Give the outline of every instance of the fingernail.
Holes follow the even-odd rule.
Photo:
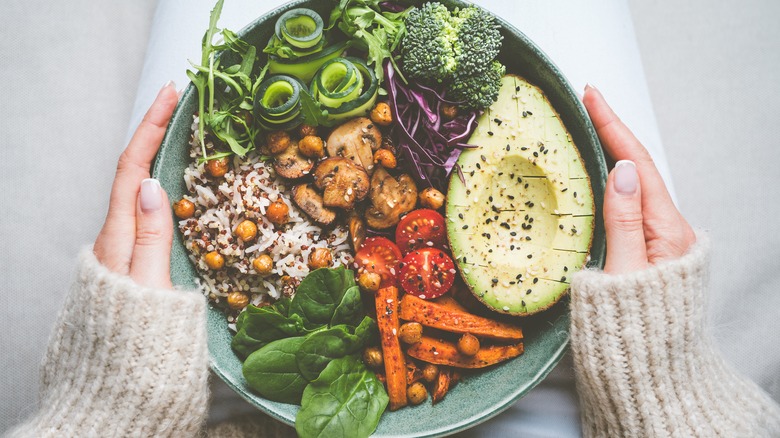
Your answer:
[[[615,164],[614,187],[618,194],[625,195],[632,195],[636,192],[638,185],[638,176],[635,163],[629,160],[620,160]]]
[[[161,89],[161,90],[166,88],[172,86],[175,88],[175,82],[172,80],[170,80],[166,82]]]
[[[586,83],[585,88],[584,87],[585,92],[589,91],[590,90],[597,90],[597,88],[591,84],[590,83]]]
[[[151,178],[142,180],[140,194],[140,206],[142,211],[146,213],[156,211],[160,209],[162,205],[161,188],[159,181]]]

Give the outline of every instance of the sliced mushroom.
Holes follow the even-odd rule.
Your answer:
[[[400,175],[397,180],[382,167],[377,167],[371,179],[370,197],[372,205],[366,212],[366,222],[371,228],[382,229],[392,227],[400,221],[399,217],[414,209],[417,199],[417,188],[412,178],[405,174]]]
[[[311,219],[320,224],[326,226],[332,224],[336,218],[336,212],[324,206],[322,197],[311,184],[301,184],[293,187],[293,200],[297,206],[307,214]]]
[[[365,223],[359,214],[353,211],[350,214],[348,218],[348,225],[349,233],[351,241],[354,251],[357,251],[362,245],[366,237],[366,232]]]
[[[353,208],[355,203],[365,198],[369,190],[369,178],[365,170],[348,159],[339,157],[331,157],[320,162],[314,172],[314,181],[316,186],[323,191],[323,201],[325,206],[343,208],[349,210]]]
[[[299,151],[298,142],[292,142],[283,152],[275,157],[273,166],[277,174],[282,177],[289,179],[296,179],[308,175],[311,171],[314,165],[314,161],[302,155]]]
[[[352,120],[341,125],[332,131],[327,141],[327,152],[330,157],[342,157],[350,159],[357,164],[362,166],[370,176],[373,172],[374,167],[373,158],[373,152],[381,146],[382,142],[382,136],[377,126],[375,126],[369,118],[361,117]]]

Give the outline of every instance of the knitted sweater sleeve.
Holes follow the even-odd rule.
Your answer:
[[[42,366],[40,411],[10,433],[15,437],[112,436],[190,436],[198,434],[205,419],[208,399],[208,356],[206,338],[206,306],[204,296],[190,292],[139,287],[130,278],[110,272],[98,263],[90,248],[82,251],[76,277],[54,330]]]
[[[709,243],[704,233],[698,233],[696,242],[682,258],[655,266],[643,271],[622,275],[610,275],[595,271],[584,271],[574,276],[571,296],[571,342],[582,409],[583,433],[588,437],[727,436],[780,437],[780,408],[760,388],[731,369],[718,354],[704,330],[703,292],[708,271]]]

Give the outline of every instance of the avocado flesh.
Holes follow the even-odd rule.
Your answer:
[[[588,176],[578,152],[559,117],[540,90],[518,76],[508,75],[503,78],[498,100],[478,119],[478,126],[468,142],[478,148],[465,150],[457,161],[465,180],[465,186],[454,172],[450,180],[447,199],[447,221],[448,235],[454,258],[462,276],[474,295],[485,304],[498,312],[517,315],[530,315],[548,308],[560,299],[568,290],[572,274],[583,267],[588,257],[594,225],[594,202]]]

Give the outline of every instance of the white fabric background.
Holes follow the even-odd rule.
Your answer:
[[[664,176],[673,175],[680,207],[692,223],[711,230],[715,246],[709,311],[712,329],[726,358],[780,400],[780,355],[774,337],[780,330],[780,281],[777,276],[780,257],[780,200],[773,186],[780,176],[778,139],[780,46],[779,3],[768,0],[710,2],[699,0],[678,4],[669,0],[584,2],[526,0],[510,4],[494,0],[481,3],[514,23],[542,47],[579,90],[587,80],[597,85],[663,165],[662,136],[669,165]],[[207,1],[143,0],[132,2],[14,0],[3,2],[4,25],[0,30],[0,97],[0,147],[4,160],[0,183],[0,326],[0,433],[36,408],[38,366],[54,319],[64,296],[79,246],[93,240],[102,222],[116,159],[124,146],[128,124],[133,127],[161,85],[172,77],[183,87],[187,57],[196,58],[211,4]],[[578,428],[568,363],[563,363],[546,382],[510,410],[468,435],[577,436]],[[222,25],[236,30],[279,1],[227,0]],[[228,405],[242,411],[246,406],[222,386],[215,386],[216,417],[225,416]]]

